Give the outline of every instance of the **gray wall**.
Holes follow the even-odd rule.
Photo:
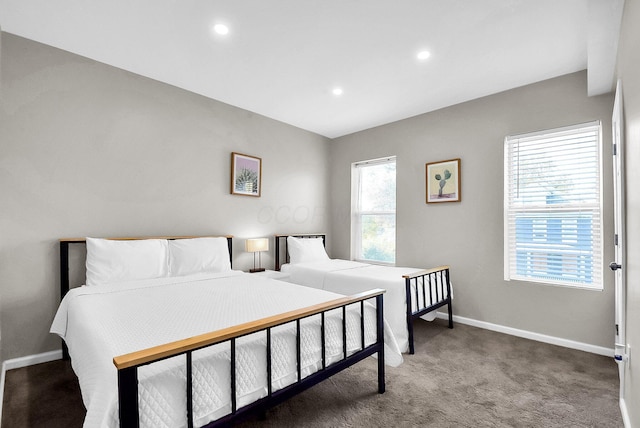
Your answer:
[[[0,271],[2,360],[35,354],[59,348],[60,341],[47,332],[59,301],[58,237],[229,234],[236,235],[234,267],[243,270],[252,266],[252,256],[243,252],[244,238],[267,236],[282,232],[328,230],[328,139],[246,111],[50,47],[5,33],[1,36],[0,189]],[[263,158],[263,190],[261,198],[230,195],[230,152],[235,151]],[[272,268],[273,259],[267,254],[262,264]]]
[[[612,279],[606,270],[604,291],[590,291],[503,280],[503,142],[505,136],[597,120],[603,121],[604,153],[610,153],[613,95],[587,98],[587,72],[580,72],[487,97],[336,139],[331,144],[331,204],[333,211],[331,257],[349,258],[350,167],[352,162],[397,154],[397,264],[428,268],[442,264],[450,264],[455,297],[453,314],[472,319],[609,348],[613,347],[614,300]],[[425,163],[461,157],[461,203],[425,204]],[[612,202],[612,169],[610,157],[604,156],[604,186],[605,192],[604,243],[610,242],[613,231]],[[611,260],[612,248],[606,245],[604,261]]]
[[[0,196],[4,202],[0,211],[0,315],[2,360],[57,349],[59,342],[47,332],[58,302],[57,238],[68,236],[90,236],[222,233],[235,235],[235,268],[246,269],[253,263],[250,255],[242,253],[243,238],[295,231],[330,231],[330,252],[333,257],[349,258],[350,163],[390,155],[398,155],[398,203],[397,264],[427,267],[450,263],[455,287],[455,315],[601,346],[612,347],[613,283],[607,274],[604,292],[569,289],[503,280],[502,177],[503,136],[601,119],[606,148],[610,143],[611,95],[592,98],[586,97],[586,72],[561,77],[329,141],[323,137],[142,77],[3,32],[1,40]],[[424,163],[456,157],[462,158],[462,203],[425,205]],[[229,158],[231,150],[263,157],[263,197],[254,198],[229,195]],[[605,242],[610,242],[612,231],[611,198],[606,194]],[[605,156],[605,189],[611,189],[611,165]],[[606,247],[605,262],[612,258],[611,248]],[[273,260],[267,254],[262,263],[270,266]]]
[[[640,3],[636,0],[626,0],[618,56],[618,77],[622,80],[625,123],[626,155],[626,264],[625,268],[627,283],[627,301],[626,314],[627,342],[634,351],[631,355],[630,366],[631,370],[626,370],[625,389],[625,397],[626,407],[629,413],[630,427],[640,427],[640,392],[639,350],[640,346],[640,194],[637,190],[640,185],[640,25]]]

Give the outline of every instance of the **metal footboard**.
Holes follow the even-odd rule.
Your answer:
[[[449,266],[440,266],[435,268],[421,271],[408,275],[404,275],[406,291],[407,323],[409,346],[409,353],[414,355],[414,343],[413,322],[416,318],[433,311],[445,305],[448,305],[448,327],[453,328],[451,288]]]
[[[386,291],[377,289],[286,313],[176,342],[116,357],[113,360],[118,372],[120,427],[139,427],[138,386],[138,368],[142,366],[180,355],[186,355],[187,388],[185,392],[187,399],[187,406],[186,410],[188,427],[193,427],[193,417],[192,398],[193,394],[192,377],[192,352],[224,342],[229,342],[231,351],[230,363],[231,371],[231,413],[208,424],[207,427],[215,427],[228,424],[251,413],[264,412],[270,408],[371,355],[378,353],[378,393],[385,393],[383,293]],[[257,332],[266,332],[267,368],[267,395],[246,406],[238,407],[236,401],[236,339]],[[271,332],[274,327],[294,322],[296,329],[296,342],[297,382],[276,391],[272,391]],[[301,369],[301,320],[319,314],[321,321],[321,341],[322,345],[321,368],[316,372],[302,378]],[[342,321],[343,359],[327,365],[325,351],[325,313],[336,309],[342,309]],[[352,305],[358,305],[360,310],[361,349],[347,356],[346,331],[346,309]],[[375,299],[376,315],[376,342],[365,347],[364,304],[368,299]]]

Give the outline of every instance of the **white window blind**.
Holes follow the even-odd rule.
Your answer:
[[[352,169],[352,258],[356,260],[391,264],[395,263],[396,217],[396,161],[394,156],[386,158],[354,163]]]
[[[519,280],[585,288],[602,289],[602,264],[601,141],[600,121],[558,129],[505,138],[505,190],[504,195],[505,223],[505,280]]]

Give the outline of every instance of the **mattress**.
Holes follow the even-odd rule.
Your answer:
[[[413,274],[422,270],[418,268],[383,266],[339,259],[329,259],[329,260],[282,265],[281,271],[289,274],[289,282],[313,288],[349,295],[375,288],[381,288],[386,290],[384,299],[385,319],[389,324],[402,352],[407,352],[409,348],[406,312],[406,292],[405,281],[401,276]],[[420,317],[429,321],[435,319],[435,311]],[[422,305],[422,294],[418,293],[419,304]],[[432,284],[433,289],[440,285],[439,281]],[[412,309],[416,308],[415,302]]]
[[[331,292],[302,287],[236,271],[222,273],[168,278],[74,288],[64,297],[50,330],[64,339],[68,347],[73,368],[78,377],[86,410],[85,427],[118,427],[117,371],[111,360],[116,356],[217,330],[341,297]],[[179,356],[139,368],[139,397],[140,427],[186,427],[186,379],[185,356]],[[230,412],[230,349],[228,344],[221,344],[193,352],[194,423],[199,427]],[[237,402],[239,407],[267,395],[266,364],[266,334],[262,332],[238,339],[236,352]],[[294,323],[275,328],[272,333],[272,387],[275,391],[297,380]],[[301,321],[302,377],[321,369],[320,321],[318,316]],[[326,315],[327,364],[342,359],[342,323],[341,310]],[[352,353],[361,347],[359,304],[347,310],[347,353]],[[389,327],[385,325],[385,363],[398,366],[402,361],[399,347]],[[368,303],[365,307],[365,344],[375,342],[375,309]]]

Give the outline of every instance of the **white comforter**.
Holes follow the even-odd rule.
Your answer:
[[[424,269],[375,265],[339,259],[329,259],[331,260],[304,263],[286,264],[281,267],[282,271],[290,274],[289,282],[310,287],[348,295],[376,288],[387,289],[384,299],[385,319],[389,324],[402,352],[407,352],[409,347],[406,311],[406,294],[405,281],[402,276],[418,272]],[[421,317],[430,321],[436,318],[435,311]],[[422,299],[420,293],[418,299]]]
[[[73,288],[62,301],[50,331],[59,335],[67,342],[74,370],[78,377],[87,414],[84,427],[118,427],[117,404],[117,372],[111,360],[116,356],[212,331],[341,297],[325,291],[309,289],[240,272],[233,271],[225,273]],[[140,420],[143,427],[186,427],[186,373],[184,356],[180,356],[139,368]],[[229,361],[229,345],[223,344],[194,352],[194,422],[200,426],[230,412]],[[261,333],[238,340],[237,361],[237,387],[238,407],[266,395],[266,366],[265,335]],[[273,332],[273,385],[274,391],[296,380],[295,337],[293,326],[281,326]],[[321,364],[319,321],[317,317],[302,322],[303,376],[317,371]],[[330,362],[342,359],[341,312],[337,311],[334,317],[327,316],[327,356]],[[347,335],[348,351],[352,352],[360,348],[359,309],[348,311]],[[385,326],[385,361],[391,365],[398,365],[403,361],[397,343],[389,328]],[[365,304],[365,340],[367,344],[375,342],[375,316],[373,307]]]

